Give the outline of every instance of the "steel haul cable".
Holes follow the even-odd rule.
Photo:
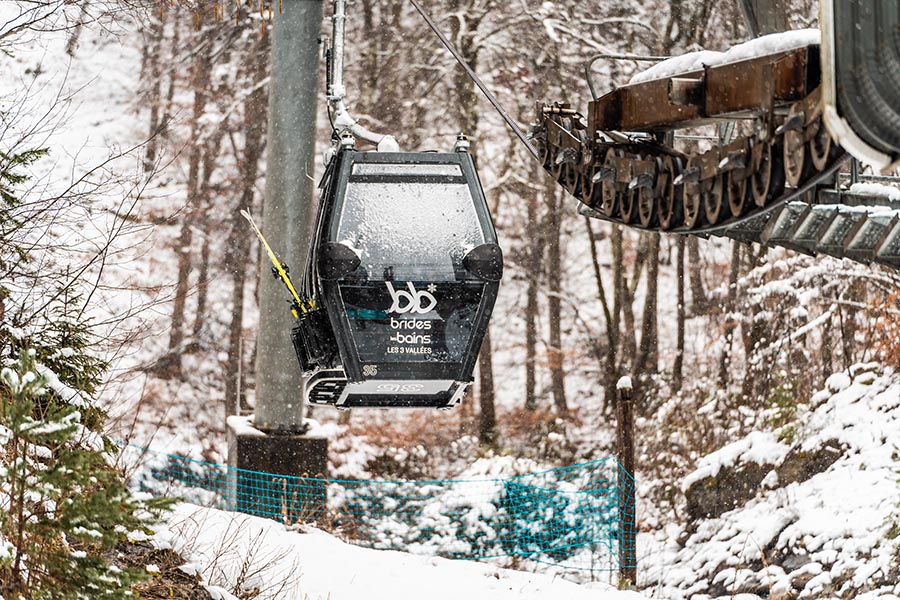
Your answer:
[[[452,44],[440,30],[416,0],[409,0],[431,29],[456,60],[501,116],[510,128],[525,146],[536,160],[541,161],[537,151],[528,140],[525,135],[501,105],[494,95],[485,85]]]

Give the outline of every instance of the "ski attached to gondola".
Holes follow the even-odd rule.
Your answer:
[[[300,298],[289,275],[289,269],[288,265],[280,261],[268,242],[248,211],[243,209],[239,212],[250,224],[267,253],[273,265],[272,270],[273,275],[277,279],[281,280],[291,295],[291,309],[295,318],[299,318],[301,314],[305,314],[314,308],[314,303],[307,302]]]
[[[310,372],[323,367],[330,367],[336,362],[337,346],[325,311],[317,307],[315,300],[300,295],[290,278],[288,266],[279,259],[248,211],[241,209],[241,214],[251,225],[273,264],[272,272],[275,277],[283,282],[290,294],[291,312],[297,320],[291,331],[291,340],[303,372]]]

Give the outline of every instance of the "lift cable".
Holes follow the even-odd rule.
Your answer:
[[[537,151],[514,121],[502,107],[496,98],[467,63],[449,40],[437,27],[421,6],[417,0],[409,0],[423,18],[434,33],[485,96],[536,160],[541,161]]]

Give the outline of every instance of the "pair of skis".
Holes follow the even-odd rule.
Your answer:
[[[240,213],[251,225],[266,251],[273,265],[272,272],[276,279],[280,279],[284,284],[292,296],[291,301],[291,310],[294,317],[299,319],[301,314],[305,314],[314,309],[314,303],[302,300],[296,290],[288,273],[288,266],[280,261],[266,240],[262,232],[253,219],[251,214],[246,210],[241,210]]]

